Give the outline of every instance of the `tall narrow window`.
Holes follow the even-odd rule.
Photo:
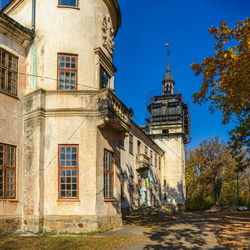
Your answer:
[[[78,198],[78,172],[79,150],[79,146],[77,145],[59,145],[59,199],[74,199]]]
[[[141,143],[138,139],[137,144],[137,153],[140,154],[141,152]]]
[[[148,148],[149,147],[145,146],[145,155],[148,156]]]
[[[78,63],[78,59],[77,55],[58,54],[58,89],[63,90],[73,90],[77,89],[77,73]]]
[[[150,152],[150,164],[153,165],[153,153],[151,149]]]
[[[5,51],[1,49],[0,50],[0,89],[1,89],[11,94],[16,95],[17,95],[17,82],[18,62],[18,58]]]
[[[78,0],[59,0],[59,6],[67,6],[74,7],[78,7]]]
[[[16,196],[16,148],[13,146],[2,144],[0,144],[0,199],[14,199]]]
[[[155,166],[157,169],[157,154],[155,152]]]
[[[108,73],[101,67],[100,68],[100,88],[109,88],[110,86],[110,77]]]
[[[133,135],[129,134],[129,153],[132,154],[133,154]]]
[[[104,168],[104,198],[106,199],[110,199],[114,198],[113,187],[114,189],[114,169],[113,165],[114,165],[113,153],[107,150],[104,150],[104,156],[103,160]]]

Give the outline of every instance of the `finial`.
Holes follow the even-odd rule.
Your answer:
[[[168,63],[167,72],[171,72],[170,65],[170,53],[171,55],[170,48],[170,44],[169,43],[165,43],[165,45],[168,49],[168,53],[167,51],[168,55]]]
[[[168,49],[168,57],[170,57],[170,44],[169,43],[165,43],[165,45]]]

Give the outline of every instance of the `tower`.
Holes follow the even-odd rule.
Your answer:
[[[167,69],[162,81],[162,94],[151,98],[148,106],[147,107],[150,115],[146,120],[148,124],[146,133],[147,132],[152,139],[164,150],[164,164],[162,164],[162,172],[161,181],[163,197],[162,198],[162,203],[167,207],[175,206],[179,209],[183,209],[185,205],[185,146],[188,141],[189,131],[190,127],[189,122],[189,113],[187,104],[184,103],[181,94],[174,94],[174,88],[175,82],[171,72],[170,61],[170,53],[169,44],[165,44],[168,49],[168,62]]]

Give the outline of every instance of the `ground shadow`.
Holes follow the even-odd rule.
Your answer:
[[[197,213],[185,213],[173,216],[155,217],[156,218],[148,217],[143,217],[125,218],[125,224],[146,227],[151,227],[150,231],[143,233],[149,238],[150,242],[145,244],[143,249],[202,249],[206,248],[213,249],[227,249],[234,247],[232,243],[223,241],[221,237],[221,232],[226,228],[230,228],[230,226],[241,225],[250,225],[250,212],[228,212],[206,213]],[[238,240],[242,240],[242,243],[246,248],[248,243],[244,243],[242,239],[249,239],[250,227],[240,235],[244,238],[239,238]]]

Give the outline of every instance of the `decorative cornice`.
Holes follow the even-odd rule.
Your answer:
[[[117,70],[117,69],[113,64],[110,59],[109,59],[105,53],[102,49],[102,48],[99,47],[94,49],[95,54],[99,56],[100,61],[105,65],[106,65],[109,71],[112,71],[109,73],[112,73],[112,76]]]
[[[35,35],[35,33],[31,30],[23,26],[7,15],[0,11],[0,33],[2,33],[4,35],[9,37],[19,44],[24,48],[28,48],[32,41]]]

